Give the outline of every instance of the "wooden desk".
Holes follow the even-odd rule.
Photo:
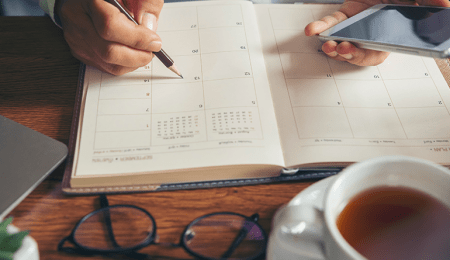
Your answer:
[[[0,114],[67,144],[71,122],[78,76],[79,62],[72,57],[62,35],[62,31],[53,24],[49,18],[41,17],[0,17]],[[155,217],[161,242],[172,242],[177,243],[184,228],[191,220],[208,213],[222,211],[232,211],[249,216],[254,213],[259,213],[261,217],[260,222],[268,233],[271,220],[276,210],[313,182],[297,182],[265,185],[166,192],[113,195],[108,196],[111,204],[133,204],[145,208]],[[79,259],[80,257],[57,252],[57,244],[63,237],[67,236],[81,217],[99,207],[98,196],[73,197],[62,194],[60,187],[63,171],[63,165],[55,171],[9,214],[15,218],[13,223],[21,229],[30,230],[32,237],[38,242],[41,259]],[[172,256],[180,258],[191,258],[181,249],[176,249],[152,246],[141,251],[154,255]],[[441,70],[449,70],[446,62],[440,62]],[[88,257],[85,259],[107,259],[100,257]]]
[[[71,122],[78,76],[79,62],[71,56],[69,49],[63,38],[62,31],[54,25],[48,17],[0,17],[0,114],[42,133],[67,144]],[[111,205],[122,203],[138,205],[148,210],[155,218],[161,242],[178,242],[184,227],[195,218],[208,213],[222,211],[230,211],[248,215],[259,213],[261,217],[260,224],[269,232],[271,219],[275,211],[303,189],[309,186],[312,182],[264,185],[166,192],[117,195],[108,196]],[[30,234],[38,243],[41,259],[79,259],[80,257],[57,252],[57,244],[63,237],[67,236],[81,217],[99,207],[98,196],[75,197],[63,195],[60,188],[63,172],[63,164],[41,184],[19,205],[9,214],[14,217],[13,223],[21,229],[30,230]],[[181,258],[191,258],[181,249],[176,249],[152,246],[141,251],[156,255],[174,256]],[[105,259],[101,257],[88,257],[85,259]]]

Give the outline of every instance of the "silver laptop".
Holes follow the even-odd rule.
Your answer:
[[[16,206],[66,158],[68,151],[66,145],[60,142],[22,125],[0,115],[0,221]]]

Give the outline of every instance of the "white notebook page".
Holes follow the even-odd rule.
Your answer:
[[[269,80],[271,86],[287,165],[321,162],[353,162],[380,155],[401,154],[420,157],[437,162],[450,164],[450,90],[442,75],[433,59],[392,53],[386,61],[379,66],[361,67],[333,60],[320,52],[322,43],[315,37],[304,36],[304,27],[309,23],[333,12],[338,9],[340,5],[254,5],[257,14],[264,51]]]
[[[272,164],[281,165],[283,161],[274,111],[263,58],[253,6],[250,2],[191,2],[165,5],[159,19],[158,32],[163,41],[163,48],[172,58],[185,79],[180,79],[155,58],[149,65],[117,78],[88,66],[85,81],[87,92],[85,99],[81,134],[73,177],[108,175],[122,173],[168,170],[223,165],[250,164]]]

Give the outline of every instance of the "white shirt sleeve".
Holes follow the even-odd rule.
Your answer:
[[[48,14],[55,23],[56,24],[59,26],[61,26],[56,22],[55,17],[54,9],[55,5],[55,0],[39,0],[39,4],[41,8],[42,8],[44,12]]]

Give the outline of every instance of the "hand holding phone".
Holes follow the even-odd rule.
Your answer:
[[[347,41],[339,41],[329,40],[323,44],[322,49],[327,55],[336,60],[347,61],[353,64],[362,66],[377,65],[383,62],[389,54],[388,52],[361,48],[362,47],[359,43],[360,48]],[[305,34],[309,36],[313,35],[317,35],[357,14],[363,11],[374,4],[381,4],[381,0],[379,1],[364,0],[357,2],[353,0],[346,0],[342,5],[338,11],[317,21],[309,24],[305,29]],[[392,4],[401,3],[406,6],[416,5],[420,4],[421,5],[450,7],[450,2],[447,0],[434,0],[422,1],[418,0],[417,3],[412,1],[402,2],[391,1]],[[395,23],[391,25],[395,28]]]

